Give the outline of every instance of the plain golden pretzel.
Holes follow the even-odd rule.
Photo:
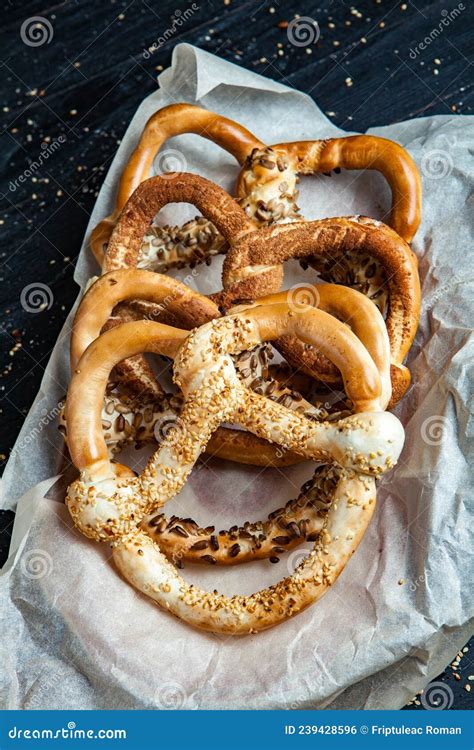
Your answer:
[[[252,214],[264,224],[273,223],[284,218],[298,218],[297,191],[298,174],[328,173],[334,170],[375,170],[383,174],[392,191],[392,206],[387,222],[398,234],[408,242],[412,240],[419,226],[421,210],[421,181],[417,167],[407,152],[395,142],[375,136],[359,135],[320,140],[283,143],[269,147],[257,147],[248,157],[238,179],[236,197],[244,208],[250,207]]]
[[[91,236],[90,243],[94,254],[100,265],[112,231],[122,209],[138,185],[149,176],[153,161],[163,144],[171,137],[186,133],[194,133],[214,142],[232,154],[243,167],[237,183],[237,197],[247,212],[258,221],[264,223],[298,218],[297,189],[298,174],[325,173],[342,168],[352,170],[371,169],[383,174],[392,191],[392,207],[388,222],[407,242],[411,241],[419,225],[421,206],[421,182],[416,165],[404,149],[392,141],[374,136],[363,135],[303,142],[284,143],[268,147],[242,126],[220,115],[189,104],[176,104],[163,108],[150,117],[134,150],[121,175],[114,211],[96,227]],[[163,241],[155,251],[156,261],[166,266],[201,260],[207,255],[222,251],[222,240],[208,223],[194,221],[187,224],[184,232],[170,227],[156,233]]]
[[[375,478],[391,468],[397,460],[403,445],[403,428],[395,416],[381,410],[382,389],[380,376],[369,354],[354,334],[344,325],[326,313],[310,307],[295,313],[287,305],[270,305],[212,321],[183,338],[183,332],[155,322],[128,323],[107,332],[90,345],[80,360],[70,384],[67,400],[67,424],[71,456],[81,475],[69,488],[66,502],[76,525],[87,537],[114,544],[113,558],[121,573],[138,589],[173,614],[197,628],[234,634],[255,633],[284,621],[316,601],[337,578],[360,541],[375,508]],[[159,548],[137,524],[181,489],[209,438],[223,420],[236,422],[254,433],[308,457],[339,466],[340,475],[321,534],[312,552],[290,577],[253,595],[231,597],[205,592],[184,581]],[[110,463],[101,429],[101,408],[108,377],[116,362],[145,350],[175,357],[174,378],[186,398],[179,419],[139,477],[127,476],[127,469]],[[284,335],[294,335],[318,347],[340,368],[347,392],[357,413],[336,423],[317,424],[241,386],[230,356]]]
[[[100,222],[91,234],[90,242],[91,248],[98,262],[102,265],[105,249],[116,222],[124,206],[138,185],[149,177],[153,161],[162,145],[170,138],[185,133],[194,133],[213,141],[233,155],[240,164],[244,163],[247,156],[255,148],[263,147],[262,143],[243,127],[226,118],[193,105],[179,104],[163,108],[149,118],[138,143],[125,167],[120,179],[114,211],[110,216]]]

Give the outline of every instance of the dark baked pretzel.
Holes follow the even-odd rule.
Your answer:
[[[256,308],[206,324],[187,335],[182,331],[153,322],[127,323],[100,336],[84,353],[72,378],[67,397],[67,423],[71,456],[81,476],[68,487],[67,505],[78,529],[92,539],[113,544],[113,559],[125,578],[159,605],[189,624],[205,630],[233,634],[255,633],[285,621],[319,599],[335,581],[360,542],[375,507],[375,479],[396,464],[404,442],[403,428],[395,416],[382,410],[382,384],[373,360],[354,334],[332,316],[310,307],[294,312],[286,304]],[[179,492],[213,431],[224,421],[235,421],[252,432],[312,459],[322,460],[336,467],[339,472],[330,507],[313,550],[290,577],[252,595],[231,597],[205,592],[183,580],[158,547],[138,524]],[[108,377],[116,362],[146,350],[175,358],[174,378],[185,398],[179,421],[170,431],[139,477],[134,477],[128,468],[110,463],[101,428],[101,408]],[[340,368],[348,394],[357,414],[334,423],[317,424],[241,386],[230,356],[288,334],[320,348]]]
[[[407,243],[394,231],[380,222],[360,217],[337,218],[264,227],[257,230],[230,196],[212,183],[195,175],[182,173],[165,178],[155,177],[142,182],[127,204],[112,235],[104,264],[106,270],[136,266],[140,251],[141,238],[154,215],[167,202],[195,202],[202,211],[209,213],[210,202],[216,226],[230,241],[230,247],[224,263],[223,280],[224,291],[211,296],[222,309],[227,309],[240,300],[256,300],[260,297],[279,290],[283,280],[283,263],[290,258],[298,258],[316,267],[335,266],[350,257],[356,265],[359,258],[371,257],[379,266],[387,296],[386,320],[392,354],[392,405],[399,400],[410,383],[410,373],[402,364],[416,332],[419,318],[420,290],[416,259]],[[303,366],[314,376],[325,379],[319,368],[321,358],[310,349],[294,348],[287,342],[278,342],[286,357],[299,367]],[[329,381],[333,383],[337,373],[329,368]]]
[[[91,248],[98,262],[102,265],[104,254],[111,234],[123,208],[138,185],[149,177],[153,161],[162,145],[170,138],[185,133],[194,133],[214,142],[229,152],[242,164],[254,148],[260,148],[264,145],[242,126],[226,118],[193,105],[185,104],[177,104],[163,108],[149,118],[143,131],[139,142],[133,152],[122,173],[117,193],[115,208],[112,214],[98,224],[91,234],[90,241]],[[219,242],[222,246],[222,237]]]
[[[388,222],[408,243],[413,237],[420,222],[421,199],[421,181],[415,164],[407,152],[397,144],[387,139],[365,135],[288,143],[268,147],[242,126],[220,115],[189,104],[174,104],[159,110],[147,122],[140,139],[122,173],[113,213],[97,225],[90,238],[91,247],[97,260],[101,264],[110,235],[123,207],[138,185],[149,176],[153,161],[162,145],[171,137],[186,133],[194,133],[214,142],[232,154],[243,167],[237,183],[237,198],[249,216],[261,223],[298,219],[297,188],[298,174],[326,173],[342,168],[350,170],[375,170],[383,174],[392,191],[392,206]],[[163,270],[172,265],[184,265],[191,261],[200,262],[207,256],[224,251],[225,244],[211,222],[199,219],[187,223],[183,228],[172,227],[156,228],[148,243],[144,243],[141,260],[143,264],[151,263],[156,270]]]
[[[392,397],[390,405],[397,403],[408,388],[411,379],[409,371],[402,363],[413,341],[418,326],[420,310],[420,288],[417,263],[414,255],[405,241],[394,231],[380,222],[363,217],[347,217],[289,224],[276,227],[263,228],[233,245],[225,259],[223,273],[223,287],[229,291],[220,293],[219,300],[221,306],[230,306],[235,302],[240,284],[246,287],[247,279],[254,279],[256,273],[265,280],[266,285],[277,287],[281,282],[282,266],[275,266],[291,258],[297,258],[316,268],[322,268],[327,264],[336,266],[350,256],[356,264],[357,257],[369,255],[377,261],[383,273],[387,296],[386,322],[390,343],[392,362]],[[321,360],[319,354],[300,345],[295,348],[289,340],[277,342],[277,346],[289,361],[316,376],[321,377],[320,366]]]

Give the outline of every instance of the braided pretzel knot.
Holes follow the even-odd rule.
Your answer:
[[[216,536],[214,527],[201,528],[190,518],[167,517],[161,513],[150,518],[143,527],[159,542],[160,547],[171,560],[230,565],[252,560],[269,558],[273,562],[278,562],[278,554],[295,546],[305,539],[311,541],[321,528],[325,503],[321,503],[323,492],[321,470],[314,480],[306,484],[301,496],[276,513],[272,512],[268,520],[220,531]],[[96,281],[82,300],[75,317],[71,340],[71,371],[75,369],[87,346],[97,338],[104,323],[117,303],[136,296],[158,303],[166,298],[170,310],[185,309],[191,318],[195,318],[202,305],[209,313],[209,320],[218,315],[211,302],[170,277],[139,269],[126,269],[106,274]],[[380,375],[382,387],[381,406],[385,408],[391,396],[390,369],[390,348],[385,324],[379,311],[364,295],[342,286],[325,285],[311,288],[313,305],[317,299],[319,309],[336,315],[349,324],[372,358]],[[166,395],[156,404],[143,404],[129,421],[119,411],[112,417],[106,406],[102,416],[102,425],[108,432],[116,422],[115,453],[127,442],[153,442],[156,431],[163,436],[163,425],[171,425],[178,417],[182,403],[179,397]],[[270,453],[272,446],[247,432],[232,430],[231,435],[234,460],[243,456],[255,459],[256,441],[260,440],[258,457],[268,465],[272,457]],[[325,418],[318,408],[294,396],[289,405],[310,418],[321,421]],[[273,400],[288,402],[289,389],[279,388],[270,380],[258,390]],[[208,443],[207,449],[221,448],[219,432],[227,433],[223,445],[229,447],[229,431],[218,428]],[[283,293],[259,300],[258,304],[287,302],[291,294]],[[298,461],[298,455],[283,452],[280,461]],[[126,424],[131,434],[124,434]],[[239,375],[245,385],[248,380]],[[324,480],[329,479],[325,471]],[[106,439],[111,437],[107,431]]]
[[[298,174],[326,173],[343,168],[350,170],[369,169],[379,171],[384,175],[392,191],[392,207],[388,222],[407,242],[411,241],[419,225],[421,201],[421,181],[415,163],[404,149],[392,141],[374,136],[349,136],[340,138],[279,144],[268,147],[242,126],[226,118],[193,105],[177,104],[163,108],[150,117],[134,150],[121,176],[114,212],[95,227],[90,239],[91,248],[98,262],[102,264],[105,248],[122,209],[138,185],[148,177],[155,157],[162,145],[171,137],[186,133],[194,133],[212,141],[232,154],[243,167],[237,183],[237,197],[247,213],[259,223],[266,224],[277,221],[290,221],[298,217],[297,190]],[[172,265],[183,265],[191,261],[200,262],[206,257],[223,251],[223,242],[212,223],[205,220],[193,220],[181,228],[157,228],[143,245],[142,263],[153,262],[157,270],[163,270]]]
[[[381,411],[382,390],[379,374],[367,351],[351,331],[326,313],[311,308],[295,313],[285,305],[273,305],[212,321],[183,339],[183,332],[154,322],[129,323],[105,333],[86,350],[71,381],[66,404],[71,456],[81,475],[68,489],[67,504],[76,525],[88,537],[114,544],[113,557],[120,571],[133,585],[176,616],[194,626],[210,631],[237,634],[260,631],[286,620],[318,599],[338,577],[363,535],[375,507],[375,478],[394,465],[403,446],[403,428],[394,415]],[[152,539],[136,524],[180,491],[210,436],[223,420],[233,421],[254,432],[310,458],[335,463],[341,471],[323,529],[315,547],[293,575],[253,595],[231,597],[205,592],[185,582]],[[126,469],[111,466],[100,428],[101,403],[110,370],[118,360],[144,350],[175,356],[174,379],[185,395],[180,427],[174,426],[139,477],[125,477]],[[241,386],[230,356],[282,335],[296,335],[307,342],[321,346],[341,369],[346,389],[358,414],[338,422],[317,424]]]

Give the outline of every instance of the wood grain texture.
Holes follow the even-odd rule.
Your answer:
[[[471,113],[474,99],[470,57],[472,49],[473,5],[465,0],[462,13],[435,35],[447,13],[460,6],[457,0],[418,0],[404,3],[391,0],[326,0],[322,2],[266,2],[202,0],[186,22],[173,24],[172,15],[191,7],[192,3],[145,0],[117,1],[70,0],[66,2],[5,2],[3,9],[1,67],[3,90],[1,118],[2,135],[1,240],[1,362],[2,428],[1,458],[6,459],[37,391],[53,345],[78,291],[71,277],[81,241],[99,189],[122,136],[140,101],[156,87],[156,73],[169,65],[174,44],[185,41],[308,93],[339,127],[363,132],[369,127],[432,114]],[[302,47],[289,43],[286,26],[297,14],[317,20],[320,32],[318,43]],[[37,47],[24,42],[26,21],[33,16],[43,16],[52,27],[51,39]],[[45,307],[41,312],[28,312],[25,289],[39,283]],[[0,531],[0,553],[6,550],[11,515],[4,514]],[[163,34],[169,39],[145,60],[142,52]],[[468,692],[456,690],[456,707],[467,707]],[[32,164],[48,151],[40,168],[31,171]],[[449,680],[452,687],[466,683]]]

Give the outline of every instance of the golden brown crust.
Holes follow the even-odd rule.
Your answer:
[[[103,265],[103,272],[136,266],[143,236],[154,217],[162,207],[170,203],[179,202],[190,203],[198,208],[217,228],[226,241],[234,241],[243,233],[253,231],[255,227],[235,201],[223,189],[206,179],[190,173],[171,173],[164,177],[151,177],[140,184],[124,207],[111,237]]]
[[[197,293],[173,278],[134,268],[128,268],[103,274],[87,291],[80,304],[73,323],[71,341],[71,370],[74,370],[87,347],[98,337],[101,330],[108,330],[122,323],[142,319],[139,310],[136,316],[132,306],[127,307],[111,319],[112,311],[125,301],[140,295],[142,306],[144,300],[155,303],[150,307],[153,315],[160,318],[159,323],[169,323],[169,318],[181,328],[188,330],[219,316],[219,310],[211,300]],[[300,462],[301,458],[292,452],[283,453],[267,442],[247,432],[219,427],[208,443],[207,451],[212,455],[242,463],[260,466],[285,466]],[[129,390],[147,399],[154,398],[159,401],[163,391],[146,359],[141,354],[116,364],[114,371],[119,381],[124,381]]]
[[[179,105],[159,111],[146,126],[142,140],[146,145],[140,158],[135,154],[124,173],[121,185],[121,206],[133,186],[149,172],[143,168],[145,151],[149,156],[172,134],[184,132],[186,116],[190,118],[192,132],[198,132],[203,123],[210,118],[213,126],[204,135],[239,153],[238,159],[245,164],[238,181],[237,194],[248,215],[252,216],[260,225],[267,225],[275,221],[297,219],[295,175],[299,172],[325,171],[341,167],[349,169],[377,169],[383,173],[392,188],[392,210],[390,221],[402,236],[411,239],[419,223],[421,199],[421,183],[416,167],[407,153],[398,145],[388,140],[370,136],[351,136],[345,138],[280,144],[274,147],[265,147],[246,131],[240,134],[239,125],[232,129],[230,121],[224,121],[221,130],[218,116],[187,105]],[[150,184],[148,193],[153,194],[154,211],[140,211],[140,205],[132,205],[132,215],[121,220],[123,235],[121,239],[117,234],[115,245],[110,248],[110,261],[106,261],[106,268],[138,264],[142,239],[153,216],[163,204]],[[253,299],[279,289],[282,281],[282,269],[275,267],[248,276],[248,268],[237,292],[230,288],[211,296],[221,309],[227,309],[239,296]],[[311,368],[304,352],[292,352],[292,347],[282,342],[283,349],[289,350],[290,360],[329,383],[337,383],[338,375],[326,360],[313,354]],[[392,404],[404,393],[410,382],[409,373],[404,367],[394,370],[395,380]],[[377,278],[358,287],[369,294],[375,289],[379,297],[379,307],[384,310],[386,293]],[[369,271],[373,263],[366,261],[358,275],[364,277],[365,270]],[[228,235],[224,229],[222,252],[227,250]],[[199,207],[198,196],[206,194],[207,188],[191,200]],[[139,163],[143,171],[138,178],[135,172]],[[222,216],[218,210],[217,230]],[[403,340],[411,342],[409,331]],[[185,262],[178,259],[174,262],[181,266]],[[211,218],[208,209],[202,213]],[[344,276],[342,283],[351,283]],[[171,183],[177,176],[169,175]],[[329,276],[328,281],[340,281]],[[242,148],[235,145],[240,139]],[[174,323],[173,317],[164,319]],[[217,252],[212,242],[212,253]],[[148,306],[151,316],[154,310]],[[192,249],[191,256],[198,252]]]
[[[104,261],[104,271],[136,267],[143,236],[152,219],[161,208],[171,202],[190,202],[211,219],[226,240],[232,241],[242,234],[255,228],[245,214],[226,192],[208,180],[192,174],[167,175],[166,179],[155,177],[142,182],[124,208],[112,234]],[[287,466],[300,460],[292,453],[280,457],[273,447],[252,435],[238,434],[220,428],[210,441],[209,450],[221,458],[233,458],[236,462],[257,465]],[[164,310],[159,306],[141,304],[149,319],[158,319],[163,322],[190,328],[208,321],[210,309],[216,315],[218,311],[212,301],[194,293],[188,308],[189,299],[181,300],[176,304],[167,304]],[[247,294],[258,295],[268,290],[264,278],[257,277],[245,286]],[[149,367],[144,357],[134,357],[130,367],[130,379],[136,384],[135,374],[142,364],[145,377]],[[121,373],[126,373],[129,366],[128,360],[119,365]],[[141,294],[142,300],[147,296]]]
[[[234,201],[221,189],[194,175],[179,175],[171,179],[151,178],[142,184],[128,203],[114,231],[107,256],[106,266],[132,266],[137,262],[141,239],[151,218],[167,200],[197,199],[201,195],[201,206],[205,211],[209,200],[222,229],[230,240],[231,248],[224,263],[223,280],[224,290],[211,296],[211,300],[223,311],[242,299],[255,299],[279,289],[283,278],[282,262],[290,258],[297,258],[317,267],[324,279],[331,281],[332,269],[338,266],[341,259],[352,257],[354,263],[370,258],[379,267],[377,291],[387,296],[386,320],[395,368],[392,404],[405,392],[410,382],[409,371],[401,366],[415,335],[419,318],[420,292],[416,259],[409,247],[393,230],[381,223],[362,217],[337,218],[310,222],[298,222],[255,230]],[[338,382],[338,374],[320,357],[300,346],[295,350],[287,341],[279,342],[279,348],[287,359],[310,374],[331,383]],[[203,322],[199,317],[195,323]]]
[[[175,104],[161,109],[149,118],[144,128],[139,142],[133,152],[121,176],[117,194],[116,204],[113,213],[98,224],[92,233],[90,240],[91,248],[99,264],[102,265],[103,256],[118,216],[135,189],[149,176],[153,160],[161,147],[169,138],[186,133],[195,133],[219,145],[233,155],[241,164],[252,149],[262,146],[261,142],[242,126],[224,117],[190,104]]]
[[[246,297],[246,281],[253,268],[269,268],[266,274],[274,274],[274,284],[279,285],[274,264],[280,264],[291,258],[303,259],[311,265],[328,258],[331,265],[337,264],[338,260],[351,252],[376,259],[384,270],[389,299],[386,322],[394,365],[401,365],[412,343],[418,326],[420,306],[420,287],[416,260],[410,248],[393,230],[379,222],[361,217],[348,217],[296,223],[265,228],[242,237],[234,243],[226,257],[223,270],[223,281],[228,299],[234,301],[240,297]],[[406,369],[398,367],[392,372],[395,378],[393,399],[404,393],[409,384],[409,375]],[[301,359],[293,357],[293,350],[284,343],[282,348],[287,359],[301,367]],[[311,356],[309,352],[302,361],[305,366],[314,375],[311,365]]]
[[[106,246],[121,210],[133,192],[149,175],[154,157],[169,138],[184,133],[194,133],[214,142],[232,154],[241,165],[251,159],[255,162],[247,185],[248,165],[244,166],[237,182],[237,198],[244,199],[251,193],[254,181],[264,186],[269,179],[273,179],[265,165],[278,177],[278,173],[293,185],[298,173],[328,172],[342,168],[350,170],[372,169],[381,172],[389,184],[392,192],[392,208],[388,222],[407,242],[411,241],[419,225],[421,206],[421,180],[415,164],[407,152],[395,142],[374,136],[363,135],[321,140],[284,143],[273,146],[266,146],[242,126],[220,115],[190,104],[176,104],[161,109],[147,121],[140,139],[121,176],[114,212],[97,225],[90,238],[91,249],[101,265]],[[278,189],[271,199],[265,188],[259,197],[265,205],[262,210],[271,212],[273,220],[298,214],[296,197],[292,194],[279,210],[267,206],[269,199],[281,203]]]
[[[293,164],[295,171],[305,174],[317,172],[330,172],[335,169],[362,170],[375,170],[383,174],[392,191],[392,203],[390,215],[386,223],[392,227],[406,242],[411,242],[419,226],[421,215],[421,199],[422,191],[421,180],[417,167],[407,151],[393,141],[375,136],[356,135],[317,141],[304,141],[280,144],[273,147],[275,151],[283,149]]]
[[[237,315],[213,321],[189,334],[185,331],[149,321],[131,322],[110,330],[94,340],[86,349],[75,366],[68,394],[66,409],[69,447],[74,464],[83,471],[97,462],[108,463],[107,447],[102,432],[102,401],[109,373],[118,362],[141,351],[149,351],[173,357],[179,352],[179,368],[185,367],[190,377],[201,379],[204,375],[206,362],[214,352],[202,348],[196,360],[194,370],[188,363],[190,356],[189,351],[195,352],[199,335],[207,335],[207,326],[213,326],[214,331],[232,332],[236,326],[241,338],[236,340],[235,351],[242,351],[245,347],[240,345],[243,339],[254,345],[260,341],[276,339],[283,335],[297,335],[303,341],[316,344],[340,369],[346,391],[356,411],[370,411],[380,409],[383,402],[383,384],[379,373],[367,350],[349,328],[325,312],[309,307],[296,312],[284,304],[258,306]],[[175,381],[186,395],[191,382],[175,376]],[[241,332],[238,328],[242,319],[247,329]],[[277,413],[281,406],[270,402],[273,406]]]

